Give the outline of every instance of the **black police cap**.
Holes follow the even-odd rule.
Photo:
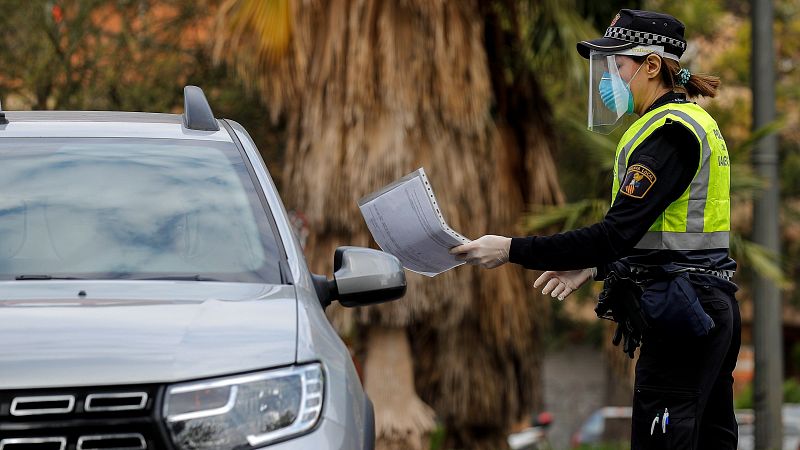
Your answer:
[[[669,15],[655,12],[626,9],[622,9],[613,20],[602,38],[579,42],[576,49],[583,58],[589,58],[590,50],[606,52],[616,52],[629,49],[641,45],[658,45],[663,46],[666,53],[670,53],[680,58],[686,49],[686,41],[684,37],[685,25],[677,19]]]

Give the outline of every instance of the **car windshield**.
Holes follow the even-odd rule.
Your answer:
[[[28,139],[0,139],[0,279],[86,278],[91,279],[182,279],[280,283],[280,257],[271,219],[260,200],[241,154],[232,143],[192,140],[146,139]]]

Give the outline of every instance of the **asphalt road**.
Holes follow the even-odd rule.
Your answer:
[[[570,449],[570,438],[592,411],[602,406],[606,398],[607,372],[600,350],[581,345],[582,346],[569,346],[559,350],[549,352],[544,361],[544,393],[545,409],[553,415],[553,422],[549,431],[549,438],[555,450]]]

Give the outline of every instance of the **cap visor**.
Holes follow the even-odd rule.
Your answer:
[[[588,41],[582,41],[577,44],[577,50],[583,58],[588,59],[591,50],[602,52],[607,52],[612,53],[617,51],[626,50],[635,47],[640,44],[620,40],[611,38],[601,38]]]

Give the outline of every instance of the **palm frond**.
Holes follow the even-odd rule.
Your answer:
[[[226,0],[220,8],[217,18],[217,26],[215,32],[214,60],[219,61],[226,60],[238,68],[240,74],[249,84],[253,84],[261,73],[259,71],[278,61],[287,51],[291,42],[292,32],[291,6],[289,0]]]
[[[754,147],[756,146],[761,139],[770,135],[778,133],[785,127],[785,122],[779,119],[767,124],[748,135],[744,140],[734,147],[730,148],[728,152],[732,155],[749,155]]]
[[[576,119],[580,114],[571,114],[570,116],[561,120],[564,127],[576,140],[582,144],[581,148],[588,159],[587,166],[597,170],[608,171],[613,170],[613,157],[615,153],[617,145],[617,141],[613,135],[605,135],[589,131],[584,120]]]
[[[731,166],[730,191],[732,196],[738,200],[752,199],[762,191],[767,185],[766,180],[754,173],[752,166],[744,164],[735,164]]]
[[[586,199],[579,201],[558,206],[533,206],[530,214],[526,215],[523,219],[522,226],[525,232],[533,233],[558,226],[562,230],[568,230],[600,221],[603,217],[609,206],[608,200],[596,199]]]
[[[584,86],[586,82],[586,64],[576,51],[575,44],[591,36],[595,36],[597,32],[588,21],[577,13],[577,6],[575,0],[555,0],[533,1],[529,0],[528,5],[535,20],[530,22],[526,39],[530,53],[529,61],[537,74],[542,74],[547,85],[560,85],[567,89],[573,86]]]
[[[778,261],[779,261],[775,254],[768,249],[754,242],[744,238],[742,235],[732,232],[730,245],[732,257],[742,264],[746,264],[751,267],[756,273],[770,280],[778,285],[783,289],[787,289],[793,286],[793,282],[787,278]]]

